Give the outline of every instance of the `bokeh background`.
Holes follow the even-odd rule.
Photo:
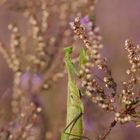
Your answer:
[[[124,45],[125,39],[129,38],[133,40],[136,44],[140,44],[140,11],[140,0],[99,0],[96,6],[95,12],[96,14],[96,24],[100,27],[100,31],[103,38],[104,50],[103,48],[102,54],[108,58],[108,64],[112,70],[112,73],[119,86],[122,81],[126,79],[125,71],[129,65],[127,59],[126,53],[124,49]],[[66,105],[66,78],[64,78],[55,83],[53,87],[40,96],[40,100],[42,105],[45,109],[45,115],[47,119],[46,124],[49,134],[50,134],[48,139],[52,139],[55,140],[59,139],[60,132],[65,125]],[[105,113],[89,100],[84,100],[85,106],[85,134],[89,136],[93,140],[97,135],[102,134],[104,130],[109,124],[112,119],[112,114]],[[2,55],[0,55],[0,117],[0,126],[6,125],[7,121],[10,120],[9,109],[10,111],[11,90],[13,77],[13,73],[8,67]],[[9,30],[7,28],[8,24],[14,21],[18,24],[21,30],[22,34],[26,34],[27,30],[28,30],[26,20],[21,14],[20,12],[13,11],[8,8],[9,4],[13,2],[10,0],[10,2],[6,2],[0,5],[0,39],[4,42],[6,46],[9,46],[10,34]],[[117,125],[107,139],[108,140],[140,140],[140,129],[136,129],[135,125],[130,123],[125,125]]]

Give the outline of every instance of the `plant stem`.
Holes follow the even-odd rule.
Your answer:
[[[105,140],[106,138],[110,133],[115,126],[116,126],[117,122],[115,119],[113,122],[112,121],[109,128],[105,130],[104,134],[101,136],[100,135],[98,140]]]

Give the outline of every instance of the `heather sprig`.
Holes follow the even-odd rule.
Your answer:
[[[137,108],[139,108],[140,97],[139,94],[140,75],[140,49],[139,45],[135,45],[131,40],[126,40],[125,43],[125,48],[128,54],[128,59],[130,64],[130,68],[126,70],[127,77],[128,77],[126,81],[122,82],[122,88],[123,86],[122,93],[120,95],[120,100],[123,108],[122,108],[121,112],[116,113],[116,117],[115,119],[120,122],[123,123],[131,121],[135,122],[136,124],[139,122],[137,122],[139,118],[139,113],[137,112]]]
[[[137,110],[139,107],[140,95],[139,97],[140,71],[140,49],[139,45],[134,45],[131,40],[126,40],[125,44],[125,48],[128,54],[128,59],[130,64],[130,68],[126,72],[128,76],[128,80],[123,82],[122,84],[123,88],[122,93],[117,93],[117,84],[112,76],[111,71],[107,64],[107,59],[102,57],[100,51],[101,48],[103,47],[101,39],[102,38],[99,32],[99,28],[94,25],[94,23],[92,23],[92,25],[90,20],[86,20],[86,25],[81,22],[81,20],[78,16],[71,24],[72,28],[73,29],[75,34],[83,43],[84,51],[83,55],[85,55],[84,65],[81,66],[80,75],[79,79],[80,77],[81,84],[84,90],[86,95],[91,98],[93,102],[98,104],[103,110],[114,112],[114,119],[110,125],[111,126],[107,129],[106,129],[103,135],[99,136],[99,140],[104,140],[110,133],[113,127],[115,127],[117,123],[125,124],[131,121],[135,123],[138,128],[139,126],[139,113]],[[103,72],[104,73],[104,77],[103,78],[98,76],[95,72],[96,69]],[[118,100],[122,102],[118,103]],[[89,25],[88,30],[87,29],[87,25],[88,27]]]
[[[80,74],[81,81],[82,87],[84,87],[86,91],[85,91],[87,96],[91,97],[93,102],[98,103],[98,105],[104,109],[114,111],[115,109],[114,105],[111,103],[114,101],[114,97],[116,93],[116,83],[115,83],[110,70],[108,66],[107,65],[106,59],[101,57],[99,49],[100,50],[103,46],[101,42],[101,38],[102,38],[99,33],[99,28],[94,25],[89,24],[92,28],[86,34],[84,26],[80,23],[80,19],[78,18],[76,18],[74,22],[71,24],[73,29],[75,33],[83,42],[85,48],[84,48],[86,52],[87,62],[81,67]],[[101,78],[95,74],[93,73],[93,69],[95,69],[96,68],[104,72],[104,77],[102,81],[101,79]],[[104,87],[101,86],[97,80],[97,79],[101,82],[103,82],[106,88],[109,88],[111,91],[110,95],[105,93]]]
[[[13,116],[12,118],[19,116],[20,121],[18,123],[20,124],[20,128],[24,127],[25,129],[26,125],[22,125],[25,121],[22,119],[20,114],[22,109],[22,116],[28,117],[28,112],[23,108],[27,101],[34,104],[36,103],[33,99],[36,95],[38,103],[40,95],[37,93],[46,93],[46,90],[53,85],[55,85],[54,82],[61,78],[65,76],[66,70],[64,69],[63,56],[63,47],[64,47],[70,44],[74,44],[76,42],[73,38],[72,32],[69,27],[69,23],[74,17],[78,15],[82,15],[93,14],[94,9],[95,5],[95,1],[71,1],[73,0],[66,1],[64,0],[56,2],[52,0],[48,1],[43,0],[39,1],[27,1],[29,0],[17,1],[16,0],[14,2],[9,1],[9,9],[15,12],[23,13],[23,18],[25,17],[26,22],[28,31],[23,34],[17,24],[10,24],[9,28],[11,32],[11,38],[9,48],[2,44],[5,44],[3,43],[0,44],[0,51],[13,73],[13,86],[11,104],[12,112],[11,116]],[[34,76],[35,74],[40,76],[42,78],[39,87],[33,84]],[[23,89],[23,78],[28,72],[29,76],[26,80],[26,84],[27,88]],[[30,114],[28,118],[32,120],[26,123],[34,124],[33,118]],[[27,132],[24,128],[22,133],[26,133],[30,132],[30,126]],[[29,135],[24,135],[22,139],[29,139]],[[74,58],[72,62],[77,63],[77,58]],[[14,135],[14,125],[13,129],[10,133]],[[38,107],[42,109],[42,105],[40,103]],[[45,132],[48,124],[44,124],[46,127],[44,130]],[[39,127],[38,132],[42,133]],[[15,120],[13,119],[14,124],[16,124]],[[45,116],[41,116],[41,120]],[[33,87],[36,90],[32,90]],[[22,137],[22,134],[19,135]],[[17,130],[15,127],[15,131]]]

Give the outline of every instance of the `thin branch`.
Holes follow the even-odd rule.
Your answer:
[[[115,119],[112,123],[111,123],[109,128],[105,130],[104,134],[101,136],[99,136],[98,140],[105,140],[106,138],[110,133],[115,126],[116,126],[117,122]]]

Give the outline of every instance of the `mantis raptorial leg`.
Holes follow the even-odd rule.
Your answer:
[[[80,139],[87,139],[87,140],[91,140],[87,137],[86,136],[78,136],[78,135],[75,135],[70,133],[66,133],[66,131],[70,126],[72,127],[69,129],[72,130],[73,127],[73,128],[77,120],[83,115],[82,113],[79,114],[71,121],[70,124],[69,124],[64,128],[64,132],[63,132],[66,135],[70,136],[70,135],[76,137],[70,140],[79,140],[79,137]],[[71,126],[72,125],[72,126]],[[77,138],[76,138],[77,137]]]
[[[68,47],[69,48],[65,48],[65,61],[66,67],[68,74],[68,89],[67,106],[67,119],[66,126],[64,130],[64,131],[61,136],[61,140],[75,140],[90,139],[87,137],[83,136],[83,114],[84,110],[83,108],[83,104],[81,100],[81,94],[79,89],[76,83],[74,78],[79,75],[74,66],[71,60],[70,56],[72,52],[72,48]]]

